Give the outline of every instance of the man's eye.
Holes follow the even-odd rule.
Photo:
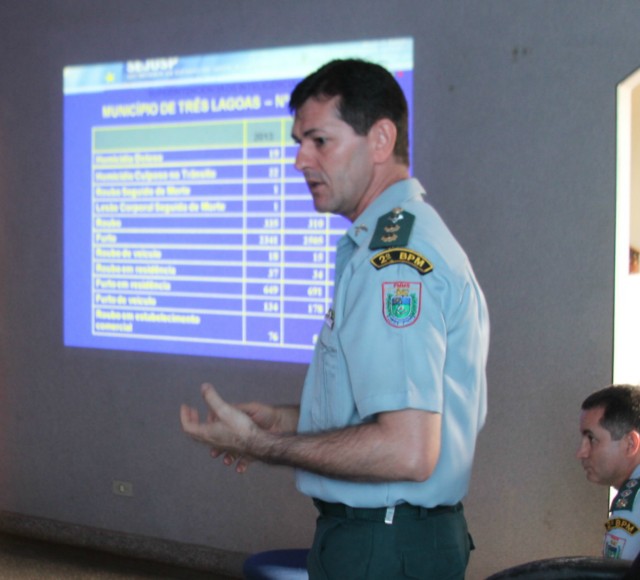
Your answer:
[[[320,147],[326,144],[326,139],[322,137],[316,137],[315,139],[314,137],[314,141],[316,145],[316,146]]]

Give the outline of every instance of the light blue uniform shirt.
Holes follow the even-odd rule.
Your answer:
[[[630,477],[620,488],[611,505],[611,516],[605,524],[606,533],[604,538],[603,557],[608,558],[634,560],[640,552],[640,466],[636,466]]]
[[[486,365],[489,337],[489,322],[485,301],[466,255],[434,209],[423,200],[424,190],[416,179],[396,183],[375,200],[346,232],[355,248],[334,291],[334,320],[323,325],[303,389],[298,432],[305,433],[337,429],[372,421],[378,413],[412,408],[440,413],[442,417],[441,451],[437,465],[431,477],[425,482],[362,483],[333,479],[297,469],[297,486],[303,494],[329,502],[343,503],[355,507],[386,507],[404,502],[425,507],[455,504],[465,496],[468,489],[477,435],[484,423],[486,414]],[[425,275],[403,262],[376,269],[369,260],[382,250],[370,250],[369,245],[379,218],[398,206],[416,216],[407,247],[419,253],[433,265],[433,270]],[[404,311],[394,311],[391,304],[394,299],[405,300],[407,307]]]

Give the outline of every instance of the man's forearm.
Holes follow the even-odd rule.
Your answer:
[[[267,434],[258,441],[253,441],[250,453],[265,463],[288,466],[305,470],[329,477],[355,481],[380,481],[387,480],[393,475],[391,471],[380,473],[377,468],[377,461],[365,460],[366,450],[361,445],[358,455],[348,452],[354,446],[358,446],[357,441],[365,439],[366,426],[359,426],[337,431],[305,435],[292,433]]]
[[[232,459],[237,457],[262,461],[266,463],[291,466],[334,478],[355,481],[424,481],[430,477],[438,461],[441,442],[441,414],[429,411],[410,409],[380,413],[371,422],[332,431],[296,434],[299,412],[298,407],[276,407],[253,403],[234,406],[225,402],[211,385],[203,384],[202,393],[209,408],[209,419],[201,423],[197,409],[183,405],[180,413],[183,430],[193,438],[210,446],[215,453]]]
[[[430,414],[429,421],[424,422],[425,413],[418,411],[405,411],[390,420],[391,414],[385,414],[383,420],[338,430],[311,434],[275,433],[258,432],[248,443],[248,454],[266,463],[291,466],[338,479],[375,482],[392,481],[423,481],[429,477],[437,461],[440,443],[440,422],[439,415]],[[397,428],[404,421],[407,428]]]

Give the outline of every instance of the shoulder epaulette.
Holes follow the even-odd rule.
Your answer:
[[[634,502],[640,488],[640,479],[628,479],[619,490],[612,503],[611,511],[632,510]]]
[[[398,207],[379,218],[372,238],[369,247],[371,250],[396,247],[403,247],[407,246],[411,232],[415,219],[414,215]]]
[[[390,265],[401,263],[406,264],[417,270],[422,275],[429,273],[433,270],[433,265],[423,256],[417,252],[406,248],[415,219],[414,215],[398,207],[379,218],[371,241],[368,248],[374,250],[378,249],[382,250],[370,259],[371,264],[378,270]]]

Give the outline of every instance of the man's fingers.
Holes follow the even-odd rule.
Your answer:
[[[210,448],[210,454],[212,458],[216,459],[222,456],[224,465],[231,466],[236,462],[236,472],[240,473],[244,473],[251,462],[250,458],[242,456],[214,448]]]
[[[192,432],[194,426],[197,426],[199,423],[198,411],[195,409],[183,404],[181,405],[180,416],[182,427],[185,432]]]
[[[244,418],[249,422],[248,418],[234,406],[229,404],[219,395],[214,387],[208,383],[204,383],[201,388],[202,394],[209,408],[210,412],[216,419],[227,425],[233,425],[237,428],[239,419],[241,425],[245,423]]]
[[[201,392],[209,410],[202,424],[197,409],[183,404],[180,409],[180,417],[183,431],[194,439],[210,445],[210,452],[212,459],[221,457],[225,466],[235,466],[236,472],[241,473],[245,472],[251,462],[251,458],[243,455],[242,439],[252,428],[256,428],[247,411],[231,405],[222,399],[213,386],[207,382],[201,385]],[[256,405],[247,405],[251,410],[255,410]]]
[[[232,466],[235,462],[236,466],[235,469],[237,473],[244,473],[247,469],[252,460],[247,457],[243,456],[238,456],[235,454],[227,453],[224,455],[223,462],[225,466]]]
[[[245,457],[240,457],[237,462],[236,467],[236,472],[239,473],[243,473],[247,470],[249,465],[251,462],[251,460]]]
[[[220,396],[212,385],[208,383],[204,383],[201,387],[201,391],[202,395],[206,402],[210,410],[210,417],[212,413],[216,416],[219,416],[219,411],[225,408],[227,404]]]

